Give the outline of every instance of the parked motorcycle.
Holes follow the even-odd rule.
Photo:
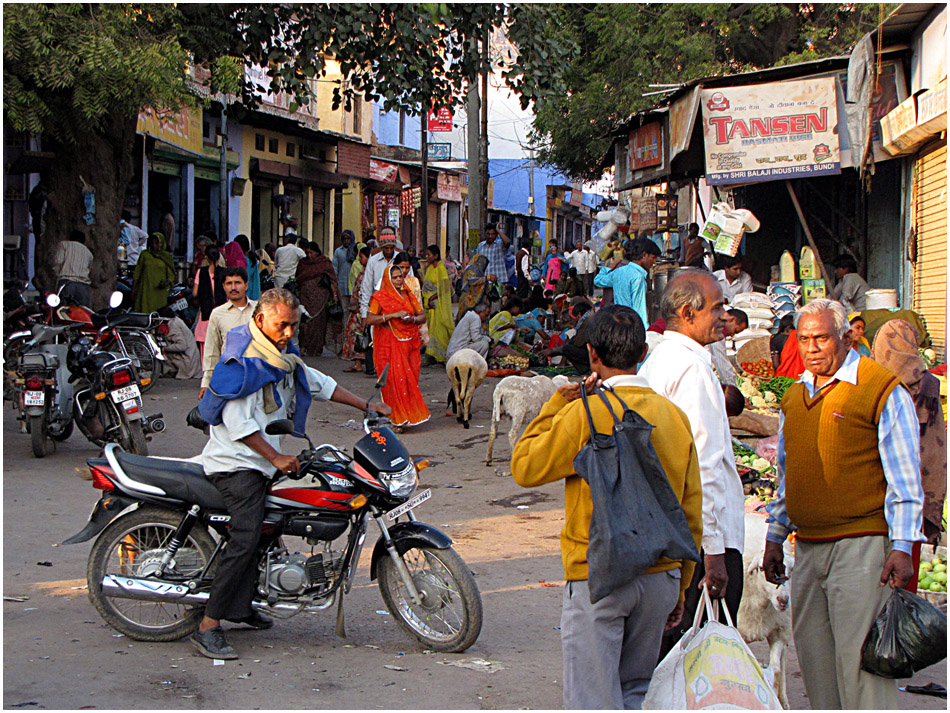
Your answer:
[[[35,457],[42,458],[47,454],[50,438],[59,441],[67,440],[73,429],[72,409],[73,403],[73,387],[69,380],[67,362],[69,333],[75,331],[77,327],[65,326],[50,327],[43,325],[34,325],[30,332],[30,339],[24,343],[20,354],[17,373],[13,380],[14,394],[14,407],[19,410],[18,419],[24,421],[27,430],[30,434],[32,450]]]
[[[427,463],[414,461],[383,418],[366,411],[363,422],[365,436],[355,444],[353,458],[329,443],[317,447],[287,419],[269,424],[265,432],[306,438],[309,447],[298,456],[301,467],[294,485],[277,472],[268,491],[260,545],[257,590],[253,608],[285,617],[332,607],[351,589],[370,520],[381,530],[371,556],[370,578],[377,581],[385,604],[400,626],[430,649],[447,652],[463,652],[479,637],[483,603],[471,572],[453,548],[451,538],[414,518],[413,509],[431,497],[428,488],[417,495],[418,473]],[[137,641],[172,641],[190,634],[202,616],[214,576],[215,560],[229,538],[227,510],[218,490],[206,478],[200,465],[189,461],[147,458],[126,454],[114,444],[107,445],[104,459],[88,460],[94,487],[104,491],[85,528],[62,544],[85,542],[97,536],[89,556],[87,571],[89,595],[100,614],[116,630]],[[292,551],[285,537],[302,537],[310,547],[309,555]],[[386,382],[387,368],[376,385],[377,393]]]
[[[118,442],[126,451],[143,456],[148,452],[146,434],[164,432],[165,424],[161,413],[148,417],[144,412],[141,387],[142,383],[132,360],[127,353],[121,354],[105,350],[90,338],[83,335],[70,343],[67,360],[71,381],[75,382],[75,422],[85,436],[94,444],[102,446],[109,442]],[[123,345],[122,334],[108,323],[102,330],[112,329],[118,344]],[[117,304],[122,297],[117,292],[112,295],[112,304]],[[121,313],[118,318],[130,317]]]

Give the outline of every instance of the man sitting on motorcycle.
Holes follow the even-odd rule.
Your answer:
[[[270,628],[274,621],[251,609],[258,577],[255,549],[260,538],[267,487],[274,473],[293,474],[301,467],[296,457],[279,453],[280,437],[265,434],[266,425],[287,416],[291,410],[297,433],[305,433],[306,416],[313,397],[324,401],[328,400],[388,415],[391,409],[382,402],[371,404],[336,384],[335,380],[305,365],[291,339],[299,319],[299,301],[284,288],[265,291],[255,307],[251,322],[230,331],[220,360],[212,376],[208,391],[199,404],[199,413],[210,425],[210,439],[199,458],[209,479],[221,493],[230,515],[230,538],[220,557],[204,617],[191,639],[202,655],[217,659],[238,659],[238,655],[225,638],[220,619],[246,624],[256,629]]]

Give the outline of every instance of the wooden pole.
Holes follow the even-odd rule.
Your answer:
[[[833,284],[818,250],[800,205],[798,198],[790,180],[785,179],[785,183],[789,194],[801,224],[804,230],[809,245],[813,251],[821,272],[823,278],[826,284],[826,294],[830,294]]]

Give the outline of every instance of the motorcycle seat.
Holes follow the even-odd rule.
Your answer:
[[[110,314],[94,313],[92,316],[93,325],[98,328],[105,326],[138,328],[143,329],[149,329],[153,324],[154,313],[148,314],[140,313],[114,312]]]
[[[200,464],[177,460],[134,455],[116,449],[115,455],[119,465],[130,478],[139,482],[159,487],[170,497],[178,499],[189,504],[196,504],[207,510],[227,511],[226,506],[220,492],[207,478]]]

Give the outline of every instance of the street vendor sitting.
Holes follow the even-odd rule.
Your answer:
[[[523,334],[527,331],[519,327],[515,319],[524,312],[524,303],[519,297],[510,298],[503,306],[503,309],[490,319],[488,329],[492,341],[509,345],[518,340],[519,332]]]

